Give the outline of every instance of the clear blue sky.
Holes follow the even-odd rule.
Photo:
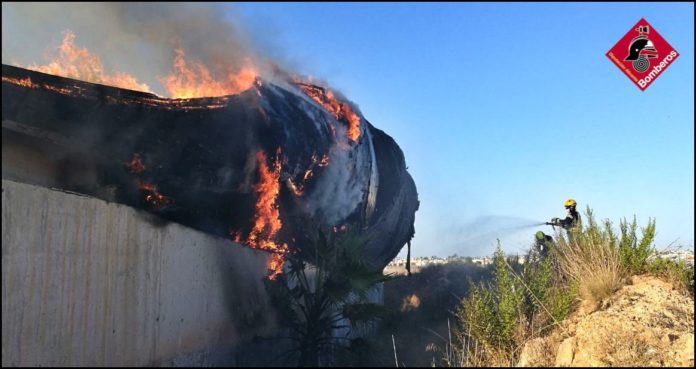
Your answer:
[[[496,237],[501,237],[505,251],[514,252],[528,247],[536,229],[551,231],[550,227],[535,227],[511,234],[491,226],[481,231],[481,216],[515,217],[541,221],[564,214],[562,203],[568,197],[575,198],[583,209],[590,204],[598,217],[614,220],[635,215],[643,226],[649,217],[657,218],[657,247],[674,242],[693,249],[694,240],[694,5],[690,3],[582,4],[558,3],[522,4],[409,4],[384,3],[268,4],[235,4],[231,9],[259,49],[285,61],[301,72],[325,79],[357,103],[368,120],[395,138],[405,154],[408,167],[418,187],[421,204],[417,216],[412,255],[483,255],[492,253]],[[643,16],[681,55],[646,91],[642,92],[605,57],[605,53]]]

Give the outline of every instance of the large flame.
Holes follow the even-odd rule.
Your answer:
[[[199,62],[187,60],[183,49],[176,48],[172,71],[160,80],[169,97],[178,98],[216,97],[237,94],[250,88],[257,79],[258,73],[250,59],[246,59],[245,64],[238,70],[228,69],[223,71],[221,76],[214,73],[205,65]],[[62,43],[50,62],[45,65],[32,64],[25,68],[49,74],[128,89],[145,92],[152,92],[147,84],[140,83],[135,77],[125,73],[117,72],[110,74],[105,73],[101,59],[85,48],[75,45],[75,33],[66,30]]]
[[[336,119],[345,121],[347,124],[347,137],[354,142],[358,140],[361,134],[360,129],[360,118],[352,109],[349,104],[341,101],[338,101],[332,91],[321,87],[296,81],[295,82],[304,93],[311,98],[335,117]]]
[[[138,82],[136,78],[128,74],[120,72],[115,72],[111,75],[105,73],[102,63],[99,57],[90,53],[87,49],[74,45],[75,35],[72,31],[66,31],[62,43],[59,47],[52,61],[45,65],[40,65],[32,64],[26,68],[49,74],[61,76],[96,83],[118,87],[137,91],[150,92],[149,86]]]
[[[254,225],[245,243],[250,247],[268,251],[273,254],[267,266],[269,273],[268,279],[275,280],[282,272],[285,260],[284,256],[289,250],[287,244],[279,244],[273,239],[282,227],[277,199],[280,192],[280,176],[282,163],[280,159],[281,151],[279,147],[273,165],[269,168],[266,154],[262,151],[257,152],[256,157],[258,165],[259,183],[253,188],[258,195],[256,203],[256,212]],[[233,235],[237,242],[242,238],[237,234]]]
[[[201,63],[186,60],[185,51],[179,48],[175,50],[176,54],[172,72],[160,80],[171,97],[178,98],[212,97],[236,94],[250,88],[253,84],[258,74],[248,59],[245,65],[237,73],[231,70],[227,71],[225,78],[221,80],[216,80],[207,67]]]

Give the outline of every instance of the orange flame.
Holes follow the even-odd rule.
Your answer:
[[[324,167],[328,166],[329,161],[329,157],[326,153],[322,156],[321,160],[318,159],[316,153],[313,153],[311,159],[312,163],[310,164],[309,168],[305,170],[301,183],[298,186],[292,179],[288,179],[288,185],[292,192],[298,197],[303,195],[304,191],[304,185],[309,179],[313,177],[314,173],[314,168],[317,164],[320,167]]]
[[[411,295],[405,297],[402,302],[402,305],[400,309],[403,312],[407,311],[416,310],[418,309],[421,303],[421,301],[419,297],[415,294],[411,294]]]
[[[293,179],[288,178],[287,182],[289,187],[294,194],[298,197],[302,196],[304,192],[303,189],[303,185],[297,185],[291,180]]]
[[[40,87],[36,84],[32,82],[30,77],[23,78],[23,79],[8,77],[2,76],[2,81],[25,87],[32,88],[36,88]]]
[[[70,31],[66,31],[62,42],[54,59],[46,65],[41,65],[32,64],[26,68],[40,72],[107,85],[138,91],[150,92],[149,86],[139,83],[135,77],[121,72],[116,72],[112,75],[106,74],[101,61],[99,57],[91,53],[85,48],[78,47],[74,44],[75,34]]]
[[[330,113],[338,120],[344,120],[347,124],[347,137],[354,142],[358,140],[360,136],[360,118],[352,109],[349,104],[339,101],[335,98],[334,93],[330,90],[317,86],[295,81],[295,82],[303,92]]]
[[[138,174],[143,172],[146,168],[142,161],[140,154],[134,152],[133,159],[125,164],[128,169],[132,173]]]
[[[268,167],[266,154],[262,151],[257,152],[256,157],[258,164],[259,183],[253,187],[258,194],[256,205],[256,212],[254,225],[245,243],[250,247],[259,249],[269,251],[273,254],[267,265],[270,280],[275,280],[282,272],[285,260],[284,255],[290,251],[286,243],[280,245],[275,242],[274,238],[282,226],[279,209],[277,202],[277,198],[280,192],[280,176],[282,163],[280,159],[281,149],[278,148],[275,161],[271,169]],[[237,243],[240,238],[237,233]]]
[[[159,193],[154,185],[154,184],[142,181],[138,181],[139,188],[143,191],[145,195],[144,199],[156,209],[160,210],[159,209],[172,203],[173,201],[169,198]]]
[[[312,169],[307,169],[309,170],[306,170],[304,175],[303,177],[303,181],[306,181],[313,176],[313,172]]]
[[[236,94],[250,88],[256,79],[257,73],[248,60],[246,65],[239,71],[235,73],[231,71],[228,72],[225,80],[219,81],[215,79],[208,68],[202,63],[187,61],[183,49],[177,48],[172,73],[160,79],[162,83],[170,96],[176,98],[212,97]]]

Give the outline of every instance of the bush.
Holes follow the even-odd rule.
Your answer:
[[[678,261],[656,257],[650,261],[647,267],[647,272],[651,274],[656,275],[665,279],[671,283],[677,290],[694,296],[694,266],[688,266],[681,260]]]
[[[622,284],[622,280],[626,277],[647,271],[648,261],[655,253],[653,242],[655,234],[655,219],[650,219],[647,226],[643,229],[640,238],[637,233],[638,228],[635,216],[630,224],[625,218],[619,222],[619,236],[614,232],[611,221],[605,220],[601,226],[596,221],[592,210],[588,207],[586,211],[587,227],[569,232],[565,237],[562,233],[557,234],[560,270],[571,280],[577,282],[579,294],[585,299],[598,301],[609,296]]]
[[[518,343],[519,326],[523,315],[524,288],[518,281],[499,246],[494,255],[494,277],[491,285],[478,284],[471,287],[470,292],[462,301],[460,306],[456,313],[459,328],[455,329],[455,348],[447,351],[452,353],[445,361],[451,366],[476,366],[482,363],[494,363],[500,365],[507,365],[514,362],[512,358]]]
[[[544,301],[552,317],[556,321],[560,321],[566,318],[572,310],[573,306],[578,294],[578,287],[577,283],[573,283],[567,286],[559,284],[551,288],[546,299]]]
[[[491,285],[476,284],[462,301],[457,313],[458,327],[455,331],[456,341],[444,361],[452,366],[515,365],[518,350],[528,339],[544,333],[571,313],[578,296],[586,300],[599,301],[609,296],[622,285],[626,277],[648,271],[667,276],[692,293],[694,288],[693,267],[689,268],[667,261],[652,261],[655,254],[653,243],[655,232],[655,220],[651,218],[639,236],[636,217],[629,223],[625,218],[619,222],[618,234],[608,219],[598,224],[590,207],[586,208],[586,225],[566,231],[560,230],[556,233],[555,242],[548,242],[544,254],[534,248],[530,249],[520,277],[507,261],[499,247],[496,251],[494,261],[495,278]]]
[[[540,307],[538,301],[545,301],[549,296],[550,288],[552,284],[552,267],[551,258],[545,258],[537,262],[528,262],[524,269],[523,276],[529,289],[525,295],[525,314],[529,320],[539,311]],[[532,260],[529,253],[527,260]]]
[[[587,228],[569,232],[565,237],[562,233],[557,233],[557,251],[559,269],[570,282],[577,284],[579,294],[583,299],[599,301],[614,292],[621,284],[624,271],[619,250],[616,246],[616,238],[611,229],[610,223],[606,221],[603,227],[597,224],[589,207],[586,213],[588,221]]]
[[[633,221],[629,223],[624,219],[620,222],[621,240],[619,245],[621,262],[626,271],[632,275],[638,274],[646,271],[648,264],[648,259],[656,253],[652,245],[655,234],[655,219],[650,219],[647,226],[642,229],[642,236],[639,241],[636,233],[637,225],[636,219],[634,215]]]

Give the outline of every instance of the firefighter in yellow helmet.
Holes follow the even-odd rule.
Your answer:
[[[579,227],[581,224],[580,214],[576,210],[577,203],[574,199],[570,198],[564,202],[564,206],[566,209],[566,216],[564,219],[556,218],[552,218],[551,221],[546,223],[546,224],[555,226],[559,226],[567,230],[569,230],[575,227]]]

